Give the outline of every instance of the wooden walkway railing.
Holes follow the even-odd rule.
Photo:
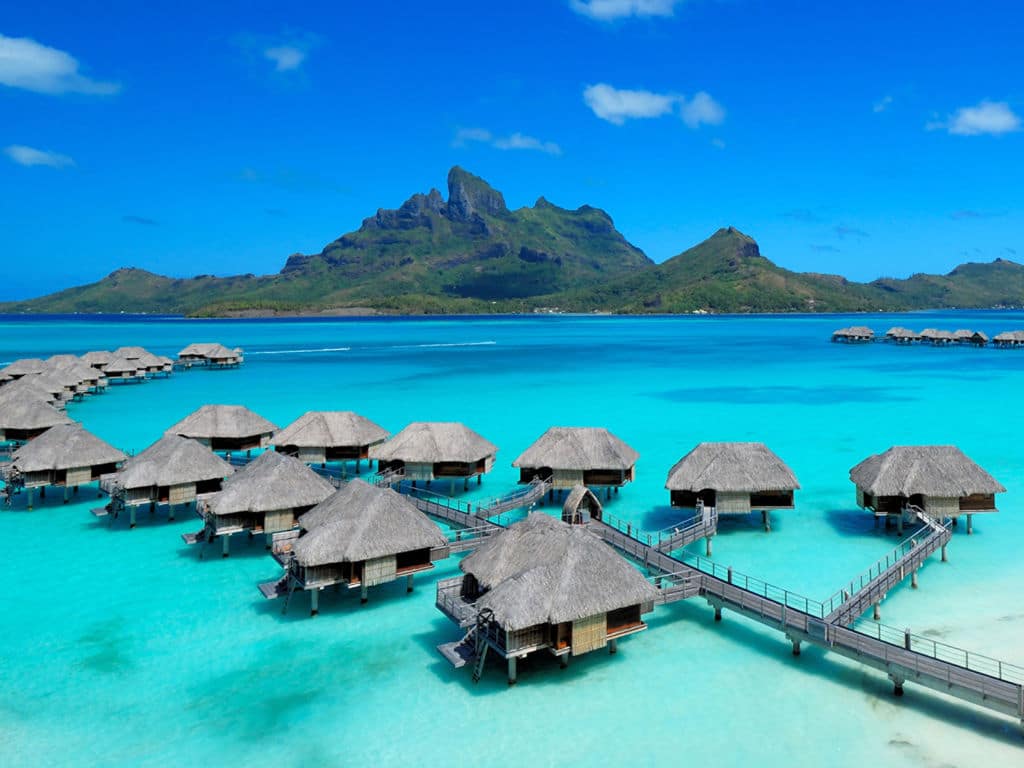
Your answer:
[[[873,567],[857,582],[856,593],[844,598],[845,589],[837,593],[849,606],[845,611],[831,600],[819,601],[722,566],[700,556],[684,553],[677,560],[648,542],[644,531],[632,535],[604,522],[592,521],[588,527],[620,552],[644,564],[648,570],[670,581],[669,593],[659,603],[701,595],[716,608],[716,616],[724,607],[785,633],[796,649],[805,640],[887,673],[901,695],[904,682],[912,681],[1024,721],[1024,668],[878,624],[856,622],[861,613],[851,616],[859,605],[869,606],[949,539],[949,529],[918,510],[911,510],[923,524],[923,536]]]

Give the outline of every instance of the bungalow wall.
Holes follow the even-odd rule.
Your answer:
[[[968,496],[962,497],[958,500],[959,511],[964,512],[985,512],[996,511],[996,504],[994,494],[973,494]]]
[[[572,655],[575,656],[605,647],[607,643],[607,614],[602,613],[594,616],[584,618],[573,622],[572,627]]]
[[[365,561],[363,571],[363,580],[362,582],[365,586],[370,587],[389,582],[394,581],[396,577],[397,565],[395,554],[382,557],[370,559]]]
[[[959,514],[960,510],[959,498],[953,497],[942,497],[926,496],[923,500],[923,509],[930,515],[934,517],[945,517]]]
[[[294,508],[287,508],[289,509],[267,511],[263,515],[264,524],[263,529],[265,533],[274,533],[291,530],[296,524],[296,516]]]
[[[751,494],[747,492],[734,492],[716,491],[715,509],[720,514],[746,514],[751,512]]]

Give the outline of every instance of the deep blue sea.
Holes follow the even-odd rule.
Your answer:
[[[179,536],[199,523],[142,514],[137,529],[91,516],[96,496],[85,490],[66,507],[56,492],[33,511],[0,508],[0,537],[8,553],[0,623],[0,766],[238,766],[684,764],[727,766],[1024,766],[1024,736],[1019,723],[909,684],[900,700],[884,675],[811,647],[795,659],[783,635],[727,612],[721,624],[698,599],[656,609],[647,631],[621,642],[618,654],[590,653],[563,670],[546,654],[519,663],[519,685],[508,688],[503,665],[494,662],[475,686],[468,668],[453,671],[434,648],[460,633],[434,606],[434,580],[458,573],[457,557],[421,577],[408,597],[401,582],[374,589],[365,607],[354,593],[324,592],[316,619],[301,596],[283,616],[280,603],[264,601],[255,585],[280,574],[260,541],[234,540],[230,559],[200,558]],[[238,370],[178,372],[169,379],[119,387],[69,406],[69,415],[126,452],[143,450],[169,426],[204,403],[244,404],[281,426],[312,409],[355,410],[395,433],[412,420],[460,420],[499,446],[496,468],[471,495],[491,497],[513,488],[517,475],[510,462],[549,426],[606,426],[641,453],[636,480],[608,504],[608,512],[654,530],[681,519],[663,487],[668,469],[700,440],[762,440],[793,468],[802,485],[794,510],[774,513],[772,533],[763,532],[759,517],[725,522],[715,541],[715,561],[819,599],[828,596],[899,543],[856,506],[848,468],[893,444],[955,443],[1007,486],[998,514],[976,517],[973,537],[958,528],[944,564],[935,555],[920,573],[920,588],[898,587],[881,606],[883,622],[1024,666],[1024,450],[1021,445],[1024,351],[830,344],[830,331],[843,325],[973,328],[993,333],[1024,328],[1024,312],[951,312],[902,315],[630,318],[565,316],[212,321],[149,317],[0,317],[0,362],[133,344],[170,356],[192,340],[244,347],[246,364]]]

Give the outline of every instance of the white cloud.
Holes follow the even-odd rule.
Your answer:
[[[891,95],[887,95],[873,105],[873,112],[878,113],[884,112],[893,102],[893,98]]]
[[[630,17],[669,17],[673,15],[675,7],[681,0],[570,0],[569,4],[572,10],[579,14],[602,21],[610,21],[621,18]]]
[[[538,151],[553,155],[562,155],[562,148],[554,142],[544,141],[531,136],[516,132],[508,136],[496,136],[486,129],[476,128],[462,128],[457,131],[452,146],[461,147],[473,143],[483,143],[501,150],[527,150]]]
[[[618,89],[605,83],[586,86],[583,94],[585,102],[597,117],[617,125],[623,125],[627,119],[639,119],[656,118],[673,112],[678,107],[679,116],[690,129],[697,129],[703,125],[719,125],[725,121],[725,108],[705,91],[698,91],[690,100],[682,95],[670,93],[659,93],[643,90]]]
[[[4,153],[14,162],[25,167],[42,166],[57,168],[62,168],[75,165],[73,159],[69,156],[50,151],[42,150],[22,145],[11,145],[4,148]]]
[[[716,138],[711,141],[712,146],[718,149],[723,150],[727,147],[725,141],[719,138]]]
[[[660,94],[643,90],[632,90],[618,89],[604,83],[587,86],[584,91],[584,101],[599,118],[620,126],[628,119],[654,118],[670,113],[679,97],[671,94]]]
[[[984,100],[974,106],[959,108],[946,122],[930,122],[926,127],[931,130],[945,128],[950,134],[967,136],[987,134],[996,135],[1017,131],[1021,128],[1021,119],[1012,110],[1006,102],[995,102]]]
[[[279,72],[293,71],[299,68],[307,57],[307,52],[293,45],[283,45],[279,46],[275,46],[264,49],[263,54],[265,58],[271,61],[275,64],[275,70]]]
[[[725,120],[725,109],[705,91],[700,91],[690,100],[681,99],[680,114],[685,124],[692,129],[698,129],[702,124],[713,125],[719,125]]]
[[[46,46],[28,38],[13,38],[0,34],[0,84],[46,94],[77,93],[107,95],[119,92],[120,84],[95,80],[79,73],[79,62],[67,52]]]

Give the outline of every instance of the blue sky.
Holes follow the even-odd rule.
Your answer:
[[[489,180],[515,208],[542,196],[566,208],[588,203],[606,209],[627,238],[660,262],[730,224],[757,238],[764,255],[791,269],[840,273],[855,279],[949,269],[963,261],[1024,260],[1024,53],[1019,43],[1024,7],[1008,2],[793,2],[761,0],[523,0],[515,3],[190,3],[10,3],[0,19],[0,253],[5,265],[0,298],[21,298],[100,278],[119,266],[133,265],[172,275],[275,272],[292,252],[314,253],[382,207],[398,207],[411,193],[444,187],[447,169],[456,163]]]

